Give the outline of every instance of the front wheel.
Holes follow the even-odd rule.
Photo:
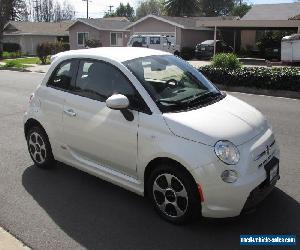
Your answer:
[[[27,135],[27,143],[29,152],[32,159],[36,166],[40,167],[41,168],[49,168],[54,166],[55,165],[55,161],[52,152],[51,146],[47,136],[43,129],[39,127],[34,127],[29,130],[29,131]]]
[[[161,166],[154,170],[149,179],[148,184],[148,193],[151,200],[157,212],[165,219],[170,222],[175,223],[182,223],[186,222],[194,216],[201,213],[200,199],[197,191],[196,184],[192,177],[185,172],[178,168],[170,166]]]

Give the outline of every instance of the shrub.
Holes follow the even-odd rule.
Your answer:
[[[47,59],[50,54],[51,56],[51,44],[49,43],[42,43],[37,46],[37,55],[39,58],[42,64],[46,64],[47,63]]]
[[[46,64],[48,62],[47,58],[51,55],[53,55],[70,49],[70,45],[66,43],[60,42],[50,42],[52,43],[46,42],[48,43],[43,43],[38,45],[37,48],[37,54],[42,64]]]
[[[57,54],[58,53],[63,52],[70,49],[70,45],[59,41],[59,42],[50,42],[39,44],[37,47],[37,54],[42,64],[46,64],[48,56]]]
[[[235,54],[231,53],[219,53],[214,56],[212,60],[212,65],[217,68],[228,69],[232,70],[241,68],[242,64],[241,63]]]
[[[6,59],[10,59],[19,58],[25,55],[20,51],[14,52],[10,52],[4,51],[3,54],[3,58]]]
[[[94,39],[89,39],[91,40],[88,40],[85,42],[85,46],[89,48],[93,48],[102,47],[102,43],[98,40]]]
[[[194,58],[195,52],[194,48],[188,47],[183,47],[182,49],[181,47],[180,56],[181,57],[185,60],[190,60]]]
[[[221,68],[217,68],[209,66],[206,66],[199,69],[209,80],[216,84],[227,86],[236,86],[253,87],[263,89],[283,90],[296,91],[300,91],[300,68],[285,67],[279,68],[252,67],[245,67],[233,70],[230,70]]]
[[[16,52],[21,50],[21,46],[19,44],[15,43],[4,43],[3,46],[3,51],[10,52]]]

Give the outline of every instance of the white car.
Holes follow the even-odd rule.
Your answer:
[[[181,55],[180,54],[180,45],[176,45],[176,40],[174,36],[172,37],[170,36],[168,37],[164,35],[156,35],[152,34],[154,35],[135,35],[131,36],[127,45],[129,47],[142,47],[159,50],[163,51],[168,52],[177,56]]]
[[[181,59],[168,53],[156,50],[126,47],[128,48],[102,48],[64,52],[55,58],[49,70],[41,84],[30,98],[30,103],[24,118],[24,127],[30,155],[36,166],[43,168],[54,167],[56,160],[65,163],[139,194],[148,196],[161,216],[174,223],[183,222],[198,214],[207,217],[233,217],[253,207],[271,191],[279,177],[279,150],[272,131],[263,115],[254,108],[234,97],[221,92],[197,70]]]

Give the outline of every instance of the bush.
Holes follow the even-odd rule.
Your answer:
[[[221,68],[217,68],[209,66],[206,66],[199,69],[209,80],[216,84],[227,86],[233,86],[238,87],[242,86],[247,87],[253,87],[261,89],[285,90],[294,91],[300,91],[300,68],[285,67],[279,68],[252,67],[247,67],[231,70]]]
[[[23,57],[25,55],[20,51],[14,52],[10,52],[4,51],[3,54],[3,59],[11,59]]]
[[[241,68],[242,64],[241,63],[235,54],[231,53],[219,53],[214,56],[212,60],[212,65],[216,68],[228,69],[232,70]]]
[[[42,64],[46,64],[47,63],[47,59],[50,54],[51,56],[51,50],[52,48],[50,43],[42,43],[37,46],[37,55],[39,58]]]
[[[180,52],[180,57],[184,59],[185,60],[190,60],[194,58],[195,52],[194,48],[188,47],[183,47]]]
[[[102,47],[102,43],[100,41],[95,39],[90,39],[92,40],[88,40],[85,42],[85,46],[89,48],[93,48]]]
[[[17,52],[21,50],[21,46],[19,44],[15,43],[4,43],[3,46],[3,51],[10,52]]]
[[[46,42],[48,43],[43,43],[38,45],[37,48],[37,54],[42,64],[46,64],[47,63],[47,59],[50,55],[54,55],[58,53],[63,52],[70,49],[70,45],[66,43],[60,42]]]

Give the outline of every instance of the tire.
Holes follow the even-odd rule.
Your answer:
[[[47,135],[44,130],[40,127],[34,127],[29,130],[29,131],[26,138],[27,142],[28,150],[32,160],[37,167],[45,169],[54,167],[56,162],[55,161],[52,152],[51,146]]]
[[[187,222],[198,215],[201,215],[201,206],[200,197],[197,190],[197,186],[193,178],[187,173],[180,168],[173,165],[160,165],[155,168],[150,175],[147,184],[147,193],[154,207],[160,216],[169,222],[176,224],[182,224]]]
[[[175,50],[174,55],[178,57],[180,56],[180,53],[177,51],[176,52]]]

